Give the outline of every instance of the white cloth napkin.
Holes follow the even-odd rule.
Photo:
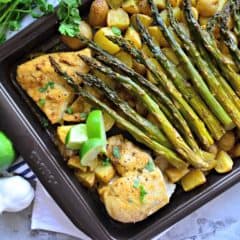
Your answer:
[[[240,240],[240,183],[230,189],[191,214],[164,232],[154,237],[154,240],[230,240]],[[61,233],[73,236],[83,240],[89,240],[90,238],[85,234],[74,226],[59,207],[57,206],[55,202],[44,189],[38,181],[36,187],[36,196],[33,208],[31,229],[35,230],[38,229]]]

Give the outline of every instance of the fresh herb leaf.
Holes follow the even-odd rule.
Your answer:
[[[45,105],[46,101],[46,100],[42,98],[40,100],[39,98],[38,104],[41,106],[39,107],[43,107]]]
[[[118,159],[121,157],[120,150],[118,146],[113,146],[113,156]]]
[[[78,7],[80,6],[81,2],[82,1],[76,0],[62,0],[59,5],[57,12],[58,19],[60,20],[59,32],[64,35],[71,36],[69,37],[74,37],[78,35],[80,30],[79,31],[79,26],[81,19]]]
[[[110,159],[108,158],[106,158],[102,160],[102,165],[105,166],[109,166],[110,164]]]
[[[149,159],[148,163],[145,165],[145,169],[146,169],[150,172],[154,171],[155,167],[155,165],[152,159]]]
[[[80,113],[81,120],[82,119],[86,119],[88,115],[88,113],[84,112]]]
[[[73,111],[71,107],[67,107],[66,112],[68,114],[73,114]]]
[[[136,188],[138,188],[140,184],[140,180],[137,178],[136,178],[133,183],[133,187]]]
[[[113,33],[117,36],[121,36],[121,30],[117,27],[114,26],[111,28]]]
[[[144,199],[144,198],[147,194],[147,193],[143,185],[141,185],[139,186],[140,192],[140,202],[143,203]]]
[[[49,82],[48,82],[47,86],[51,88],[52,90],[54,88],[55,84],[55,83],[51,81]]]
[[[46,83],[44,87],[39,88],[39,92],[43,93],[43,92],[47,91],[49,87],[52,89],[54,88],[55,83],[51,81],[47,83],[47,85]]]
[[[39,92],[43,93],[44,92],[47,90],[46,86],[42,87],[40,87],[39,90]]]

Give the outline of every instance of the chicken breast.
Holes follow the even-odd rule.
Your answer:
[[[153,171],[143,170],[142,173],[138,172],[129,172],[122,177],[117,178],[109,184],[105,186],[101,193],[104,204],[109,215],[114,219],[120,222],[127,223],[134,223],[142,220],[146,218],[167,204],[169,201],[171,191],[168,193],[166,186],[165,181],[161,172],[156,166]],[[172,190],[173,186],[170,186]]]
[[[117,171],[122,176],[126,174],[126,172],[131,171],[141,170],[147,165],[148,161],[152,159],[150,155],[146,152],[142,150],[131,142],[123,137],[122,135],[117,135],[112,137],[108,138],[107,150],[107,154]]]
[[[76,76],[76,71],[83,73],[87,73],[89,71],[89,67],[78,57],[78,54],[85,55],[91,57],[91,50],[87,48],[81,51],[73,52],[68,52],[48,54],[43,55],[25,63],[17,67],[17,80],[22,87],[27,93],[39,106],[46,115],[52,124],[60,122],[65,111],[67,107],[73,100],[73,92],[71,88],[62,77],[61,77],[56,73],[51,65],[49,60],[49,56],[51,56],[60,64],[61,68],[69,74],[76,82],[80,83],[81,79]]]

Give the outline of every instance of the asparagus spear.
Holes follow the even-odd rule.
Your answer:
[[[206,80],[211,90],[227,112],[231,117],[236,125],[240,128],[240,112],[233,102],[232,101],[228,96],[224,89],[221,85],[216,78],[214,74],[209,67],[207,63],[201,56],[198,50],[194,44],[181,28],[176,19],[174,18],[173,14],[173,10],[170,4],[169,0],[166,1],[167,5],[167,8],[168,14],[170,21],[171,24],[176,33],[183,43],[185,49],[189,54],[192,58],[193,61],[198,68],[202,75]]]
[[[112,36],[106,36],[113,42],[118,45],[125,51],[132,55],[134,59],[135,59],[140,63],[144,65],[145,67],[151,71],[157,81],[161,83],[162,82],[161,78],[160,73],[156,71],[156,70],[149,61],[144,59],[142,52],[135,47],[128,41],[123,38]],[[171,122],[175,121],[175,122],[180,124],[175,125],[177,129],[184,137],[188,143],[193,149],[194,150],[199,150],[199,149],[196,142],[195,141],[191,131],[189,128],[187,123],[180,113],[177,108],[174,105],[170,107],[175,111],[172,111],[174,117],[172,121]],[[180,112],[182,107],[183,106],[187,105],[188,110],[190,108],[182,97],[180,93],[179,93],[177,98],[176,99],[176,94],[171,94],[172,91],[176,92],[178,91],[172,83],[172,86],[167,85],[168,89],[171,89],[168,91],[177,103],[179,107]],[[187,116],[185,117],[189,119],[189,115],[185,115]],[[167,115],[168,119],[169,119],[170,115]],[[163,77],[167,78],[166,76]],[[190,113],[188,114],[191,114],[191,110]],[[195,117],[195,112],[194,115]]]
[[[239,39],[240,35],[240,1],[238,0],[230,0],[231,5],[233,14],[234,22],[235,22],[234,27],[234,32],[237,36]]]
[[[240,96],[240,75],[235,72],[228,62],[226,62],[224,56],[217,47],[216,44],[215,40],[207,33],[209,32],[204,31],[196,20],[195,20],[191,11],[191,4],[189,0],[184,0],[183,3],[183,7],[186,19],[193,36],[194,36],[196,41],[200,41],[200,43],[204,45],[204,46],[215,60],[225,77],[227,79],[234,89],[238,96]]]
[[[191,104],[194,109],[206,124],[212,135],[216,139],[220,139],[225,132],[223,128],[219,122],[211,112],[189,83],[186,81],[172,62],[170,62],[167,58],[162,52],[158,45],[154,44],[153,40],[147,30],[139,20],[138,28],[141,34],[142,40],[146,43],[156,59],[164,68],[176,86],[189,103]]]
[[[94,64],[94,68],[101,72],[122,83],[123,86],[135,94],[143,103],[151,114],[155,117],[162,129],[165,134],[176,149],[176,151],[190,163],[194,166],[198,168],[208,168],[209,164],[202,159],[199,155],[192,151],[182,138],[181,136],[168,120],[157,104],[147,93],[147,92],[138,85],[128,77],[122,75],[113,71],[111,68],[101,65],[88,62],[91,68]]]
[[[58,74],[65,79],[68,84],[73,88],[75,92],[84,98],[94,103],[94,105],[98,106],[109,114],[122,128],[126,130],[131,134],[139,141],[144,144],[157,153],[165,157],[169,162],[169,163],[178,168],[185,168],[189,165],[176,155],[176,153],[166,147],[165,147],[153,140],[152,140],[137,127],[120,116],[120,115],[94,96],[92,95],[88,92],[81,88],[81,86],[75,83],[73,79],[65,72],[61,69],[59,65],[53,58],[54,57],[49,56],[49,60],[55,71]]]
[[[229,32],[227,25],[227,21],[230,14],[230,10],[228,13],[229,14],[222,15],[220,19],[220,28],[221,36],[223,39],[225,44],[228,48],[231,54],[236,66],[237,66],[238,70],[240,70],[240,51],[237,44],[234,40]]]
[[[223,108],[210,91],[208,87],[197,70],[196,70],[194,66],[179,44],[175,39],[168,27],[167,27],[159,14],[158,8],[157,7],[153,0],[148,0],[151,6],[153,17],[161,31],[162,31],[166,39],[176,54],[184,65],[194,86],[205,101],[211,110],[223,125],[226,129],[230,129],[233,127],[233,123],[231,119],[224,109]],[[140,21],[138,18],[137,20],[138,24]]]
[[[82,76],[82,77],[85,83],[90,86],[94,86],[103,91],[106,97],[117,107],[137,126],[141,128],[150,138],[158,142],[162,145],[169,148],[172,148],[172,146],[168,140],[165,136],[159,129],[159,128],[146,119],[139,115],[135,110],[130,107],[128,103],[124,101],[119,97],[115,91],[110,88],[103,82],[101,80],[94,76],[89,74],[86,74]],[[77,74],[81,77],[81,76],[78,72]]]

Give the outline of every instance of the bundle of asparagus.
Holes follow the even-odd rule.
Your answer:
[[[175,54],[187,73],[187,77],[164,52],[163,50],[151,35],[147,27],[138,15],[135,16],[134,28],[138,33],[142,42],[147,46],[150,53],[156,61],[156,64],[132,42],[120,36],[106,35],[106,39],[130,55],[152,75],[154,82],[149,81],[146,77],[124,63],[115,56],[102,48],[95,42],[79,34],[78,39],[93,50],[95,58],[78,55],[93,71],[89,74],[76,73],[78,77],[83,78],[83,83],[102,92],[107,99],[103,102],[80,85],[60,68],[59,64],[50,56],[50,61],[56,72],[68,82],[79,95],[105,111],[124,129],[130,133],[138,140],[169,161],[175,170],[166,171],[167,176],[176,178],[176,169],[179,169],[178,176],[182,176],[187,173],[186,168],[193,167],[205,171],[213,169],[220,173],[230,171],[233,163],[230,157],[225,151],[231,150],[229,147],[223,147],[223,139],[232,139],[232,128],[240,128],[240,50],[228,27],[228,21],[231,17],[234,22],[234,32],[238,38],[240,34],[240,5],[239,0],[229,0],[223,9],[210,18],[204,30],[194,17],[190,0],[183,0],[183,11],[188,29],[191,34],[186,31],[175,17],[173,7],[170,0],[166,0],[166,8],[169,25],[166,24],[153,0],[147,0],[153,20]],[[94,74],[96,70],[119,85],[142,104],[156,121],[152,121],[142,115],[125,100],[121,96],[117,89]],[[214,32],[217,27],[220,31],[221,37],[233,60],[230,64],[218,47],[218,41],[215,36]],[[217,154],[214,145],[217,141],[222,147]]]

